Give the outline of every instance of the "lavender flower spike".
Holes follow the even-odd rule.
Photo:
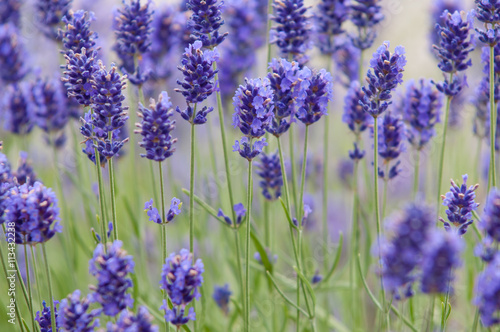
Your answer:
[[[219,34],[219,29],[224,23],[221,14],[221,7],[224,5],[222,1],[218,3],[218,0],[187,0],[187,9],[191,9],[193,13],[188,22],[188,26],[192,29],[192,34],[191,38],[194,40],[200,40],[205,48],[213,49],[216,46],[223,42],[226,37],[227,37],[228,33]]]
[[[47,306],[46,302],[44,301],[41,303],[43,304],[43,308],[42,312],[38,311],[37,311],[35,319],[38,323],[42,332],[50,332],[54,331],[58,332],[59,328],[57,321],[58,317],[58,313],[57,306],[59,302],[58,301],[54,301],[53,303],[53,307]],[[55,328],[52,328],[51,313],[51,309],[52,309],[55,308],[56,326]]]
[[[59,36],[66,50],[61,52],[68,54],[70,50],[76,53],[81,53],[82,48],[85,48],[88,52],[92,51],[96,43],[94,40],[98,38],[97,33],[90,30],[90,23],[95,20],[94,13],[81,10],[74,12],[70,10],[67,15],[62,18],[62,21],[65,25],[65,30],[59,30]]]
[[[402,83],[402,77],[406,60],[404,47],[400,46],[396,47],[394,53],[389,52],[389,42],[385,42],[377,50],[370,61],[370,66],[373,70],[373,74],[370,68],[367,73],[366,81],[367,85],[363,86],[362,91],[366,94],[360,103],[365,111],[375,118],[381,115],[388,107],[392,102],[390,101],[392,97],[391,93],[395,89],[397,85]]]
[[[336,37],[344,32],[342,25],[349,17],[349,7],[346,0],[321,0],[317,7],[317,11],[315,14],[315,31],[317,34],[317,38],[316,43],[320,50],[324,54],[332,54],[336,51],[337,47],[334,41]]]
[[[357,29],[357,36],[351,36],[353,45],[361,50],[367,49],[371,47],[376,37],[375,26],[381,22],[384,18],[384,16],[381,12],[382,7],[378,4],[381,0],[357,0],[350,4],[351,17],[350,19]]]
[[[36,0],[35,5],[38,22],[40,24],[42,32],[49,38],[56,40],[60,40],[59,29],[59,25],[63,17],[67,16],[72,0]]]
[[[390,111],[384,115],[383,120],[379,123],[378,138],[378,154],[383,160],[384,164],[388,164],[399,157],[401,153],[405,151],[405,147],[403,142],[405,138],[405,126],[400,116],[393,115]],[[380,177],[384,178],[391,179],[398,175],[400,170],[396,169],[400,162],[398,162],[389,169],[389,174],[385,174],[383,170],[379,168],[378,173]]]
[[[92,50],[88,50],[83,46],[77,54],[73,50],[69,50],[65,55],[66,63],[64,74],[65,76],[61,79],[65,84],[68,97],[74,98],[80,105],[89,106],[92,102],[93,95],[97,93],[92,85],[92,78],[95,72],[99,69],[97,65],[97,52]]]
[[[4,129],[12,133],[19,135],[26,135],[32,131],[34,124],[33,118],[35,110],[31,97],[28,85],[23,83],[18,84],[14,83],[9,85],[5,90],[3,97],[0,104],[4,111],[3,119]]]
[[[216,286],[214,287],[214,291],[212,296],[217,305],[221,308],[223,312],[227,315],[229,311],[229,303],[230,297],[232,294],[227,283],[223,286]]]
[[[74,292],[60,302],[58,311],[57,324],[58,328],[62,331],[76,331],[87,332],[94,331],[95,328],[99,326],[99,319],[94,319],[101,314],[101,309],[95,309],[89,312],[90,302],[88,298],[80,298],[81,294],[80,290],[75,290]]]
[[[233,225],[233,222],[230,217],[226,216],[222,210],[223,209],[219,209],[218,214],[217,216],[224,219],[225,222],[230,226],[235,228],[239,227],[245,216],[247,211],[242,203],[238,203],[234,205],[233,209],[237,218],[235,223]]]
[[[171,133],[175,127],[175,120],[171,119],[173,113],[172,104],[167,93],[164,90],[160,95],[157,103],[151,98],[149,109],[140,104],[138,115],[143,120],[135,126],[139,128],[133,132],[139,134],[144,138],[138,145],[146,149],[146,154],[141,154],[141,157],[145,157],[151,160],[160,162],[171,156],[175,151],[174,145],[178,140],[172,137]]]
[[[343,111],[342,121],[347,124],[349,129],[357,136],[358,136],[370,126],[373,122],[373,118],[368,113],[364,111],[360,103],[364,98],[365,93],[363,91],[358,81],[352,81],[346,95],[344,99],[344,113]]]
[[[136,315],[126,309],[122,310],[115,324],[108,322],[106,332],[123,332],[127,331],[154,332],[158,332],[159,330],[158,326],[152,324],[153,319],[152,315],[148,312],[147,308],[143,306],[140,306]]]
[[[19,30],[13,25],[9,23],[8,24],[0,25],[0,80],[7,83],[13,83],[21,81],[28,73],[28,69],[25,64],[28,62],[26,58],[27,56],[24,46],[20,39]]]
[[[493,187],[488,196],[487,202],[482,220],[480,224],[481,228],[485,231],[488,236],[489,237],[498,243],[500,243],[500,191]]]
[[[476,29],[479,35],[478,39],[482,42],[491,46],[497,45],[500,40],[500,1],[496,0],[475,0],[476,7],[475,14],[476,18],[481,22],[484,23],[485,31]]]
[[[498,315],[500,311],[500,256],[500,252],[497,252],[492,260],[485,269],[479,276],[476,283],[476,297],[473,303],[479,307],[479,311],[483,325],[489,327],[500,324],[500,319]]]
[[[304,99],[301,101],[300,106],[295,115],[299,120],[307,126],[317,122],[323,115],[327,115],[328,102],[333,99],[333,89],[332,91],[333,82],[331,74],[324,69],[322,69],[318,72],[310,74],[312,75],[308,78],[308,87],[304,91]]]
[[[445,230],[450,231],[451,227],[450,223],[456,227],[459,235],[466,233],[468,226],[473,223],[472,216],[472,211],[476,210],[479,204],[475,202],[475,190],[480,186],[477,184],[467,188],[466,184],[468,177],[467,175],[463,175],[463,179],[464,183],[459,187],[452,179],[450,190],[445,196],[441,196],[443,200],[443,204],[449,208],[446,211],[448,222],[441,218],[440,219],[444,224]]]
[[[281,195],[281,188],[283,185],[283,179],[281,171],[280,160],[279,156],[277,152],[273,154],[267,154],[263,153],[260,159],[260,163],[257,164],[258,171],[257,173],[261,178],[259,184],[262,189],[262,194],[264,198],[271,201],[278,199]]]

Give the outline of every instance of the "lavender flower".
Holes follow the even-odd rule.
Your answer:
[[[153,207],[153,199],[150,199],[150,201],[145,202],[144,209],[144,211],[146,211],[150,221],[154,222],[158,224],[162,224],[163,223],[160,215],[157,208]]]
[[[310,35],[311,27],[307,13],[308,7],[304,7],[304,0],[282,0],[272,3],[276,13],[271,19],[277,24],[272,27],[271,33],[270,43],[275,43],[278,47],[283,57],[293,56],[293,60],[297,61],[303,65],[307,60],[305,53],[310,47]]]
[[[133,287],[132,280],[126,276],[134,271],[134,264],[133,259],[122,247],[122,241],[116,240],[112,243],[107,243],[107,252],[105,252],[103,244],[98,244],[94,252],[93,257],[89,262],[89,272],[97,278],[97,286],[93,285],[89,288],[93,291],[90,295],[89,299],[93,302],[99,303],[103,308],[104,314],[108,316],[115,316],[122,310],[133,305],[133,300],[130,294],[126,294],[129,288]]]
[[[29,71],[25,64],[27,63],[27,55],[23,44],[20,39],[19,30],[13,25],[9,23],[8,24],[0,25],[0,79],[7,83],[13,83],[21,81]]]
[[[476,284],[476,296],[473,303],[478,306],[482,322],[484,326],[489,327],[499,324],[500,320],[498,317],[498,313],[500,310],[500,274],[497,272],[500,271],[500,252],[497,252],[491,262],[487,265],[485,269],[478,277]]]
[[[184,316],[185,308],[193,299],[198,300],[201,295],[198,289],[203,282],[202,274],[204,271],[204,267],[200,258],[193,265],[193,255],[186,249],[181,249],[180,254],[173,253],[167,258],[162,269],[160,288],[164,289],[175,307],[170,310],[165,299],[160,309],[165,311],[165,320],[177,326],[185,325],[189,320],[195,320],[195,313],[193,307],[190,308],[187,316]]]
[[[275,254],[273,255],[268,248],[265,248],[266,255],[268,259],[271,264],[275,264],[277,261],[278,257],[279,256]],[[261,256],[259,252],[255,252],[254,257],[254,258],[259,264],[263,265],[263,264]]]
[[[164,90],[160,95],[156,105],[154,99],[150,99],[150,104],[149,109],[140,104],[138,115],[142,119],[141,123],[136,125],[139,129],[133,132],[141,134],[143,139],[138,145],[146,149],[146,154],[141,154],[141,156],[159,162],[163,161],[174,153],[175,149],[174,145],[177,140],[170,135],[175,127],[175,120],[169,119],[173,116],[172,104],[167,93]]]
[[[20,25],[20,14],[21,0],[5,0],[0,3],[0,25],[11,23],[19,28]]]
[[[338,177],[343,185],[347,188],[351,188],[351,183],[354,172],[354,164],[352,160],[344,158],[339,161],[337,167]]]
[[[405,127],[400,116],[394,116],[391,112],[387,112],[384,117],[382,122],[379,123],[378,138],[378,155],[384,160],[384,164],[389,165],[391,161],[397,159],[401,153],[405,151],[405,147],[403,142],[405,138]],[[385,174],[383,170],[379,168],[378,173],[380,177],[384,178],[391,179],[398,175],[400,171],[398,168],[399,162],[398,162],[389,169],[389,174]]]
[[[449,207],[446,211],[448,222],[441,218],[440,219],[443,223],[446,230],[450,232],[451,228],[450,223],[454,225],[457,229],[458,234],[461,235],[465,234],[469,225],[473,223],[472,216],[472,211],[476,210],[479,204],[475,202],[475,191],[479,186],[478,184],[471,186],[468,189],[466,183],[468,178],[467,174],[462,176],[464,183],[459,187],[452,179],[450,190],[446,195],[441,196],[443,200],[443,205]]]
[[[89,106],[92,102],[93,95],[97,93],[92,85],[92,78],[94,74],[99,68],[96,63],[97,57],[97,51],[88,50],[83,46],[77,54],[73,50],[69,50],[65,55],[66,63],[64,74],[65,76],[61,79],[65,84],[68,97],[74,98],[80,105]]]
[[[7,87],[2,100],[1,106],[4,112],[4,128],[10,132],[19,135],[25,135],[31,132],[33,126],[34,106],[31,100],[31,95],[27,85],[22,83],[20,84],[15,83],[8,86]]]
[[[446,10],[451,13],[458,11],[464,8],[463,0],[438,0],[432,3],[430,15],[431,19],[431,23],[429,36],[430,46],[433,51],[433,45],[438,45],[440,42],[440,36],[436,32],[435,28],[436,24],[443,25],[445,24],[445,18],[442,17],[443,12]],[[432,55],[437,55],[432,51]]]
[[[33,186],[30,186],[26,183],[20,186],[15,186],[8,191],[3,206],[5,207],[4,216],[2,222],[6,222],[9,227],[12,227],[15,232],[15,242],[18,244],[33,244],[45,242],[52,238],[56,232],[61,232],[62,228],[59,224],[59,209],[57,203],[57,199],[52,189],[46,187],[40,182],[35,182]]]
[[[81,10],[74,12],[70,10],[67,15],[62,18],[62,21],[65,25],[65,29],[59,31],[59,38],[62,42],[66,50],[62,52],[68,54],[71,50],[75,53],[82,53],[82,49],[85,48],[90,54],[95,46],[95,41],[98,37],[97,33],[90,30],[90,23],[95,20],[94,13]]]
[[[460,253],[463,247],[463,243],[457,234],[449,232],[432,232],[428,242],[427,242],[423,252],[421,287],[422,292],[427,294],[444,293],[451,292],[452,288],[452,282],[454,278],[453,270],[461,265]]]
[[[316,43],[322,53],[332,55],[337,49],[334,39],[339,35],[343,34],[342,24],[349,18],[349,6],[345,0],[321,0],[317,6],[317,10],[315,14],[315,31],[317,34],[317,39]]]
[[[353,81],[350,86],[344,99],[344,110],[342,118],[342,121],[347,124],[349,129],[357,136],[358,136],[370,126],[373,122],[372,117],[366,112],[364,110],[360,103],[364,98],[365,93],[363,91],[358,81]]]
[[[476,87],[474,94],[471,100],[471,102],[475,109],[473,124],[473,133],[481,139],[489,137],[489,124],[487,125],[487,121],[489,123],[490,107],[489,102],[489,88],[488,77],[485,76],[479,83]],[[495,147],[496,149],[498,144],[497,143]]]
[[[349,153],[349,157],[352,161],[357,162],[364,158],[365,152],[365,151],[360,149],[357,143],[354,143],[354,148],[353,150],[349,150],[348,155]],[[383,175],[382,176],[383,178]]]
[[[476,30],[479,34],[478,38],[480,41],[491,46],[496,45],[500,40],[500,1],[496,0],[475,0],[476,7],[476,11],[474,13],[476,17],[480,22],[484,23],[485,31],[477,29]]]
[[[225,315],[227,315],[229,311],[229,303],[230,297],[232,294],[227,283],[223,286],[214,286],[214,291],[212,296],[219,308],[221,308]]]
[[[64,89],[59,78],[47,79],[43,79],[39,77],[33,85],[32,88],[32,96],[35,107],[35,114],[34,114],[36,123],[43,131],[49,135],[48,143],[57,147],[61,147],[64,143],[66,139],[63,130],[69,119],[69,114]],[[55,140],[50,140],[52,136]]]
[[[269,132],[278,138],[289,129],[291,122],[295,121],[294,117],[297,107],[297,103],[304,98],[304,92],[310,82],[306,79],[311,75],[309,71],[304,69],[300,69],[299,65],[296,61],[289,62],[284,59],[277,59],[273,58],[269,66],[270,71],[267,76],[270,86],[273,91],[274,116],[272,120],[272,125],[267,128]],[[288,116],[291,119],[287,120]]]
[[[332,80],[331,74],[324,69],[322,69],[318,72],[312,73],[308,81],[308,86],[304,91],[304,98],[301,102],[299,107],[295,115],[299,120],[307,126],[317,122],[323,115],[327,115],[328,102],[333,99]]]
[[[409,142],[415,149],[420,150],[424,147],[435,134],[434,125],[441,120],[439,118],[439,113],[442,106],[441,96],[437,90],[433,89],[431,82],[421,79],[417,84],[413,81],[409,81],[406,87],[406,93],[403,100],[403,119],[410,125],[406,133]]]
[[[445,21],[443,25],[436,24],[436,32],[441,37],[439,45],[434,47],[440,60],[438,66],[442,71],[445,78],[444,82],[435,84],[439,91],[450,97],[457,95],[466,83],[466,76],[460,77],[456,74],[465,70],[472,65],[471,59],[467,59],[469,54],[474,48],[472,41],[473,37],[470,33],[473,23],[473,16],[472,12],[468,13],[465,21],[462,17],[463,13],[456,11],[452,14],[447,11],[443,11],[442,17]],[[451,83],[449,80],[449,75],[453,76]]]
[[[202,50],[202,41],[196,41],[186,48],[179,69],[183,74],[184,80],[177,80],[177,84],[182,88],[175,89],[176,92],[180,92],[185,98],[187,103],[187,110],[181,111],[177,106],[176,111],[181,114],[184,119],[192,123],[201,124],[206,122],[206,114],[212,111],[212,107],[203,109],[203,116],[197,119],[194,111],[190,104],[192,103],[196,104],[203,101],[211,95],[215,90],[215,83],[214,78],[217,71],[213,71],[212,63],[218,59],[218,51]]]
[[[417,275],[415,271],[423,259],[423,252],[426,246],[427,241],[431,234],[435,219],[432,210],[427,206],[412,203],[406,206],[403,212],[395,217],[390,223],[388,228],[392,235],[392,240],[385,240],[381,245],[381,251],[382,261],[380,274],[386,291],[393,294],[396,299],[400,299],[402,289],[407,297],[413,294],[411,287]]]
[[[494,187],[489,193],[483,217],[480,223],[481,228],[485,231],[488,236],[498,243],[500,243],[500,191]]]
[[[159,332],[158,326],[152,324],[153,319],[152,315],[148,312],[147,308],[143,306],[140,306],[136,315],[126,309],[122,310],[115,324],[108,322],[106,331],[109,332],[133,331],[148,332]]]
[[[281,195],[281,188],[283,185],[283,179],[281,171],[279,154],[276,152],[273,154],[267,154],[263,153],[260,159],[260,163],[257,164],[258,171],[257,174],[263,179],[258,183],[262,189],[262,194],[266,199],[271,201],[278,199]]]
[[[55,40],[60,40],[58,32],[60,23],[63,17],[67,16],[69,11],[70,5],[72,0],[36,0],[35,5],[38,23],[39,23],[41,30],[48,38]]]
[[[194,41],[198,40],[202,42],[203,47],[212,49],[224,41],[228,34],[226,33],[220,34],[219,31],[220,27],[225,23],[221,16],[221,8],[223,5],[223,1],[219,2],[216,0],[187,0],[187,9],[192,10],[192,14],[188,22],[188,25],[192,32],[191,39]]]
[[[367,73],[366,81],[367,85],[362,87],[362,91],[366,94],[360,103],[365,111],[375,118],[381,115],[388,107],[392,102],[389,100],[392,98],[391,94],[398,84],[402,83],[402,74],[406,62],[405,51],[403,46],[397,46],[394,53],[389,52],[389,42],[384,42],[384,44],[377,49],[370,62],[370,66],[373,70],[373,74],[370,68]]]
[[[99,320],[94,318],[100,315],[101,311],[100,309],[95,309],[89,312],[90,302],[88,298],[80,298],[81,294],[80,290],[75,290],[74,292],[60,302],[59,307],[57,321],[56,321],[58,328],[62,331],[74,331],[89,332],[94,330],[99,324]]]
[[[357,36],[351,36],[353,45],[361,50],[367,49],[371,47],[376,37],[375,26],[381,22],[384,18],[384,16],[381,12],[381,6],[377,4],[381,1],[379,0],[355,0],[350,6],[351,20],[357,29]]]
[[[38,311],[37,311],[35,319],[38,323],[40,327],[41,332],[58,332],[59,330],[58,324],[57,321],[58,317],[58,313],[57,306],[59,302],[54,300],[53,305],[55,309],[56,325],[55,329],[53,329],[51,319],[51,307],[46,305],[46,304],[45,300],[41,303],[43,304],[43,308],[42,312]]]
[[[17,170],[11,174],[16,178],[17,185],[22,185],[26,183],[30,186],[33,186],[37,179],[36,173],[34,171],[31,165],[27,159],[27,153],[21,150]]]
[[[245,216],[247,212],[242,203],[238,203],[234,205],[233,209],[235,213],[236,217],[236,222],[234,225],[233,222],[229,217],[225,215],[221,208],[220,210],[219,208],[218,214],[217,216],[224,219],[227,224],[232,227],[239,227]]]
[[[353,45],[352,40],[344,37],[336,39],[336,50],[333,54],[333,59],[335,63],[336,72],[340,73],[335,76],[335,79],[345,86],[348,89],[353,81],[359,80],[359,59],[361,55],[361,51]]]

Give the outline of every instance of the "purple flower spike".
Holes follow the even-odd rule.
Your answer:
[[[175,198],[172,198],[170,207],[168,213],[167,211],[166,221],[167,223],[171,221],[175,218],[175,216],[180,214],[181,213],[182,203],[180,200],[174,197]]]
[[[351,36],[352,41],[354,46],[361,50],[367,49],[371,47],[377,35],[374,27],[381,22],[385,18],[381,11],[382,9],[379,4],[380,0],[355,0],[350,6],[351,15],[350,16],[351,21],[356,27],[358,32],[356,36]]]
[[[331,74],[322,68],[319,72],[311,73],[308,86],[304,91],[304,98],[301,102],[299,107],[295,115],[301,122],[308,126],[318,121],[323,115],[327,115],[328,102],[333,99],[332,82]]]
[[[36,13],[38,22],[43,33],[49,38],[56,40],[60,40],[59,30],[59,26],[61,22],[63,17],[67,16],[69,11],[72,0],[36,0],[35,5]]]
[[[239,227],[245,216],[247,211],[242,203],[238,203],[234,205],[233,209],[235,213],[236,217],[236,223],[234,224],[230,217],[226,216],[222,210],[223,209],[219,209],[218,213],[218,217],[223,218],[228,225],[232,227]]]
[[[265,137],[260,140],[256,140],[252,146],[247,136],[243,136],[240,141],[236,140],[233,146],[233,152],[239,152],[240,156],[250,161],[262,152],[264,147],[268,145]]]
[[[473,223],[472,216],[472,211],[477,210],[479,204],[475,202],[475,191],[479,186],[478,184],[471,186],[468,189],[466,184],[468,177],[467,175],[463,175],[463,184],[459,187],[452,179],[450,190],[445,196],[441,196],[443,200],[443,205],[449,207],[446,211],[448,222],[441,218],[440,219],[443,223],[446,230],[450,232],[452,223],[455,226],[459,235],[465,234],[469,225]]]
[[[317,33],[317,38],[316,43],[320,50],[324,54],[332,54],[336,51],[337,46],[334,42],[338,35],[345,33],[341,25],[349,18],[349,7],[346,0],[322,0],[317,6],[317,10],[314,17],[315,19],[315,30]]]
[[[262,153],[260,161],[257,165],[258,170],[257,174],[263,179],[258,183],[262,189],[262,194],[266,199],[271,201],[278,199],[281,195],[281,188],[283,185],[283,179],[281,171],[280,160],[279,156],[277,152],[273,154],[268,154]]]
[[[133,305],[133,300],[130,294],[126,294],[129,288],[133,286],[132,281],[127,275],[134,272],[134,264],[133,259],[122,247],[122,241],[116,240],[112,243],[107,243],[107,252],[105,252],[103,244],[98,244],[94,252],[93,257],[89,262],[89,272],[97,278],[98,286],[89,286],[92,292],[89,297],[91,301],[99,303],[103,308],[104,314],[108,316],[115,316],[122,310]]]
[[[58,312],[58,316],[56,321],[58,328],[64,331],[73,331],[90,332],[95,330],[95,328],[99,326],[99,319],[94,319],[99,316],[102,310],[100,309],[89,310],[90,302],[88,298],[80,298],[81,294],[80,290],[75,290],[74,292],[60,302]]]
[[[81,10],[74,12],[70,10],[67,15],[62,18],[62,22],[66,25],[64,31],[60,30],[59,33],[59,38],[62,42],[66,50],[61,52],[68,54],[71,50],[75,53],[80,53],[84,47],[90,54],[95,45],[95,41],[98,37],[96,33],[90,30],[90,23],[95,20],[94,13]]]
[[[475,16],[480,22],[484,23],[486,29],[482,30],[476,29],[479,35],[478,39],[482,42],[491,46],[497,45],[500,40],[500,1],[496,0],[475,0],[476,8],[475,12]]]
[[[30,133],[34,125],[33,116],[34,118],[35,107],[32,101],[28,84],[22,83],[19,84],[15,83],[9,85],[4,92],[5,93],[2,99],[1,106],[4,111],[3,119],[4,129],[14,134],[23,135]]]
[[[494,257],[489,263],[484,270],[478,277],[476,284],[476,296],[473,303],[478,306],[482,322],[484,326],[489,327],[500,324],[500,319],[498,315],[500,311],[500,252],[497,252]]]
[[[121,311],[115,324],[108,322],[106,332],[123,332],[127,331],[154,332],[158,332],[159,330],[158,326],[152,324],[153,319],[152,315],[148,312],[147,308],[143,306],[140,306],[136,315],[126,309]]]
[[[227,315],[229,311],[229,305],[230,297],[232,294],[227,283],[223,286],[214,286],[214,291],[212,296],[217,305],[221,308],[223,312]]]
[[[41,332],[55,332],[59,331],[58,320],[58,313],[57,306],[59,303],[59,301],[54,301],[53,304],[53,308],[55,308],[56,327],[54,328],[52,327],[51,314],[51,307],[46,305],[46,304],[45,300],[41,303],[43,304],[43,308],[42,312],[38,311],[37,311],[35,319],[38,323],[40,327]]]
[[[74,98],[80,105],[89,106],[92,102],[92,97],[97,93],[92,84],[92,78],[94,74],[99,68],[97,64],[97,51],[88,50],[83,46],[77,54],[73,50],[69,50],[65,55],[66,63],[64,74],[65,76],[61,79],[65,84],[68,97]]]
[[[500,191],[494,187],[489,193],[483,217],[480,224],[481,228],[486,232],[489,237],[498,243],[500,243]]]
[[[162,224],[162,220],[157,208],[153,207],[153,199],[150,199],[150,201],[147,201],[144,206],[144,211],[146,211],[150,221],[154,222],[158,224]]]
[[[133,131],[141,135],[143,139],[138,145],[146,149],[146,154],[141,154],[141,157],[145,157],[151,160],[160,162],[171,156],[175,151],[174,145],[178,140],[172,137],[171,133],[175,128],[175,120],[171,119],[173,113],[172,104],[167,93],[164,90],[160,95],[157,103],[151,98],[149,109],[140,104],[138,116],[142,119],[141,123],[137,123],[136,127],[140,129]]]
[[[20,13],[21,1],[17,0],[4,0],[0,5],[0,25],[2,25],[10,23],[20,28],[20,17],[21,17]]]
[[[198,40],[202,41],[203,47],[212,49],[224,41],[228,34],[228,33],[219,34],[220,27],[225,23],[221,16],[221,9],[223,5],[222,1],[218,3],[218,0],[187,0],[187,8],[193,11],[192,15],[188,22],[188,26],[192,29],[192,37],[193,41]]]
[[[344,112],[342,117],[342,121],[347,124],[349,129],[357,136],[367,129],[373,122],[373,118],[366,112],[364,110],[360,102],[364,100],[364,93],[358,81],[353,81],[350,86],[344,99]]]
[[[379,124],[378,137],[378,155],[384,160],[384,164],[388,164],[399,157],[401,153],[405,151],[404,141],[405,137],[405,126],[400,116],[395,116],[389,110],[385,115]],[[388,177],[388,179],[395,177],[399,172],[396,165],[389,171],[393,174],[384,174],[383,170],[379,168],[378,173],[383,178]]]
[[[13,83],[21,81],[28,73],[28,69],[25,64],[28,63],[27,56],[24,46],[20,39],[19,30],[13,25],[9,23],[0,26],[0,79],[6,83]]]
[[[402,79],[405,63],[406,65],[405,49],[401,46],[396,47],[394,53],[389,52],[389,42],[385,42],[377,50],[370,61],[370,67],[374,70],[368,69],[366,80],[367,85],[363,86],[362,91],[366,94],[360,103],[365,111],[375,118],[381,115],[388,107],[391,103],[392,93],[397,86],[402,83]]]

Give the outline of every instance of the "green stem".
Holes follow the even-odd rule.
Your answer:
[[[246,241],[245,272],[245,284],[246,288],[245,297],[245,308],[246,312],[245,327],[244,331],[249,332],[250,308],[250,268],[249,264],[250,260],[250,239],[251,221],[252,199],[253,194],[252,175],[252,162],[253,161],[249,160],[248,167],[247,192],[247,210]],[[250,138],[250,147],[253,141]]]
[[[290,161],[291,177],[292,188],[293,202],[294,203],[297,216],[298,219],[299,217],[300,209],[297,194],[297,185],[296,178],[297,180],[296,172],[294,152],[295,147],[294,144],[294,129],[292,125],[291,127],[290,125],[288,138],[289,138]]]
[[[240,288],[243,306],[243,316],[245,326],[247,326],[246,323],[246,312],[245,293],[245,289],[242,270],[241,257],[241,248],[239,234],[238,232],[239,228],[234,228],[235,243],[236,255],[237,259],[237,263],[239,279]]]
[[[41,285],[39,282],[38,274],[38,270],[35,257],[34,247],[32,246],[30,246],[31,255],[33,262],[33,268],[35,279],[35,284],[37,288],[37,290],[38,300],[40,304],[42,303],[41,294]]]
[[[449,113],[450,110],[451,96],[447,97],[445,112],[445,117],[443,121],[443,127],[442,142],[440,156],[439,166],[438,170],[437,197],[437,206],[436,210],[438,216],[439,214],[441,199],[441,185],[442,181],[445,151],[446,135],[447,133]],[[453,74],[450,74],[450,83],[452,80]]]
[[[358,255],[359,248],[358,229],[359,228],[358,221],[358,206],[359,202],[358,193],[358,183],[357,179],[358,175],[359,162],[355,160],[354,164],[353,179],[353,202],[351,240],[352,250],[351,254]],[[355,281],[357,287],[357,278],[355,278],[355,270],[354,261],[352,258],[350,261],[350,278],[351,300],[351,312],[353,316],[353,322],[356,323],[356,319],[355,298],[356,300],[355,291]]]
[[[54,299],[52,287],[51,276],[49,268],[48,259],[48,255],[47,257],[45,242],[42,245],[43,255],[44,259],[44,263],[47,276],[49,294],[51,311],[51,326],[55,327],[56,326]]]
[[[382,212],[381,217],[382,221],[385,217],[386,213],[387,198],[388,184],[389,165],[389,163],[387,163],[385,171],[385,175],[388,177],[384,177],[384,184],[383,195]]]
[[[381,224],[379,207],[378,188],[378,122],[378,118],[374,116],[374,127],[373,125],[374,133],[374,198],[377,232],[377,237],[379,265],[380,267],[381,257],[380,239],[381,235]],[[386,308],[385,292],[384,289],[382,278],[380,279],[382,298],[382,307]]]
[[[266,34],[267,44],[267,57],[266,70],[268,70],[268,66],[271,61],[272,47],[271,43],[270,42],[270,31],[272,26],[272,22],[271,17],[273,10],[272,6],[273,2],[273,0],[268,0],[267,9],[268,9],[267,26]]]
[[[112,214],[113,234],[114,240],[118,240],[119,239],[118,234],[117,224],[116,209],[115,188],[114,170],[113,165],[113,158],[109,158],[108,162],[109,178],[110,184],[111,206],[112,210]],[[103,234],[104,237],[107,234]]]
[[[448,306],[450,290],[450,282],[452,271],[451,267],[450,269],[449,276],[450,276],[448,280],[448,286],[447,291],[445,297],[444,307],[442,311],[441,322],[440,331],[443,332],[445,331],[448,313]]]
[[[309,127],[310,126],[306,125],[305,134],[304,144],[303,157],[302,170],[301,177],[300,198],[299,203],[298,201],[299,206],[298,210],[299,212],[297,216],[298,219],[301,220],[303,212],[304,205],[303,201],[305,184],[305,179],[307,160],[308,138]],[[299,258],[301,254],[299,250],[299,252]]]
[[[416,153],[415,165],[414,174],[413,193],[413,200],[415,200],[418,192],[419,186],[419,174],[420,158],[420,154],[421,150],[417,148]]]
[[[27,246],[28,245],[24,244],[25,265],[27,284],[29,300],[30,313],[32,324],[33,331],[36,331],[35,320],[35,318],[33,306],[32,289],[30,277],[29,263]],[[51,307],[53,306],[52,304]]]
[[[149,160],[150,169],[152,189],[153,193],[153,197],[155,202],[158,202],[158,198],[156,188],[156,180],[154,172],[153,160]],[[161,166],[160,167],[161,169]]]
[[[489,69],[490,81],[489,79],[490,87],[490,162],[491,182],[492,186],[496,188],[496,179],[495,156],[495,143],[496,117],[494,95],[494,81],[495,77],[494,70],[494,47],[490,45],[490,56]],[[489,186],[488,191],[489,193]]]
[[[193,121],[191,124],[191,135],[190,166],[190,200],[189,223],[189,234],[190,252],[194,254],[194,178],[195,162],[194,158],[195,138],[195,126]],[[193,120],[196,113],[196,104],[193,114]]]
[[[165,262],[167,255],[167,241],[166,218],[165,206],[164,189],[164,185],[163,174],[162,163],[160,160],[158,163],[159,170],[160,184],[161,201],[162,217],[161,231],[162,245],[162,260],[161,265],[165,264]],[[165,321],[165,330],[169,332],[170,328],[169,323]],[[167,301],[167,293],[163,291],[163,299]]]
[[[9,274],[4,258],[5,257],[2,248],[1,244],[0,247],[0,259],[6,280],[8,280]],[[22,323],[22,317],[17,304],[16,304],[14,308],[16,313],[16,317],[18,317],[20,322],[19,324],[22,332],[24,332],[24,327]],[[17,277],[22,279],[19,273],[17,276]],[[9,265],[12,265],[12,263],[9,263]],[[5,242],[9,243],[8,241]]]

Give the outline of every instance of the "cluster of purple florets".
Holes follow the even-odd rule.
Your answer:
[[[228,226],[236,228],[240,226],[242,221],[243,221],[247,211],[242,203],[236,203],[233,208],[234,214],[236,218],[235,222],[233,223],[232,219],[223,213],[222,209],[219,209],[218,214],[217,216],[225,221]]]

